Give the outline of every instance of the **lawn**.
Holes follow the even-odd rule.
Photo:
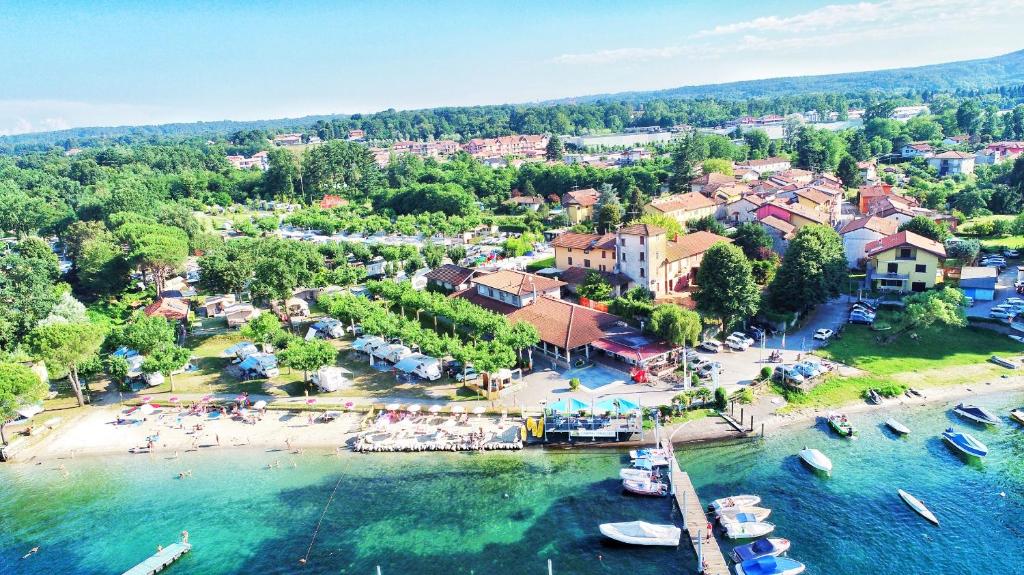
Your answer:
[[[533,262],[527,265],[527,272],[535,272],[546,268],[555,266],[555,259],[552,255],[552,257],[541,259]]]
[[[1012,236],[991,237],[980,240],[981,245],[986,248],[1019,249],[1024,249],[1024,236],[1018,235],[1010,235]]]

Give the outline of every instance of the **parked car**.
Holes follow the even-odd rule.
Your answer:
[[[1024,306],[1024,299],[1016,297],[1011,297],[1006,299],[1003,303],[1008,305],[1015,306]]]
[[[1016,258],[1020,256],[1020,252],[1017,250],[1007,249],[1002,252],[1002,256],[1009,258]]]
[[[740,337],[736,337],[736,335],[732,334],[725,340],[725,344],[731,349],[738,351],[743,351],[747,349],[750,345],[748,342],[748,338]]]
[[[701,343],[699,347],[707,352],[716,353],[720,352],[722,348],[722,344],[716,340],[709,339]]]
[[[865,309],[873,313],[877,312],[877,308],[873,305],[866,301],[862,300],[857,300],[850,305],[850,309],[851,311],[857,308]]]
[[[463,362],[456,360],[445,363],[445,372],[449,377],[454,378],[457,373],[461,373],[463,368]]]
[[[691,349],[687,349],[684,356],[684,361],[689,362],[693,362],[701,359],[699,354],[695,350]]]
[[[791,366],[777,366],[773,374],[773,378],[778,381],[789,381],[797,383],[801,383],[805,381],[805,377]]]
[[[970,307],[974,305],[975,301],[973,297],[969,296],[964,296],[964,304],[966,307]]]
[[[1010,312],[1006,310],[994,308],[990,310],[989,315],[990,318],[1001,319],[1009,319],[1015,315]]]
[[[696,369],[699,377],[709,377],[715,374],[720,374],[724,371],[720,362],[706,362]]]
[[[850,313],[849,323],[867,325],[873,324],[874,320],[874,316],[869,316],[865,314],[857,312]]]
[[[766,336],[765,331],[761,328],[753,325],[747,328],[746,334],[752,338],[755,342],[760,341]]]
[[[755,339],[742,332],[737,331],[730,334],[729,338],[735,338],[738,340],[745,342],[747,346],[755,345]]]
[[[825,328],[821,328],[816,330],[813,336],[813,338],[817,340],[826,341],[831,338],[835,331]]]
[[[866,314],[874,316],[877,312],[874,308],[860,304],[854,304],[850,309],[851,312],[856,311],[862,312]]]
[[[459,371],[455,376],[456,381],[461,382],[465,382],[474,380],[480,378],[480,373],[476,371],[473,367],[468,367],[470,368],[466,368],[465,372]]]
[[[795,370],[806,378],[812,378],[820,375],[825,372],[818,363],[807,361],[798,363],[793,366]]]

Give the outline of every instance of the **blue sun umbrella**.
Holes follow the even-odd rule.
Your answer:
[[[640,405],[635,402],[622,397],[608,397],[596,403],[595,408],[598,411],[607,411],[623,413],[633,411],[639,409]],[[619,404],[616,406],[616,401]]]
[[[569,413],[573,413],[589,409],[591,407],[588,404],[575,398],[563,398],[549,405],[548,408],[554,412]]]

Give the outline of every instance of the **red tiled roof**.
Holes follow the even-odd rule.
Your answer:
[[[666,233],[666,230],[660,227],[649,224],[641,223],[625,226],[619,229],[619,233],[629,235],[652,236]]]
[[[928,252],[943,258],[947,255],[942,244],[928,238],[913,233],[908,231],[903,231],[869,243],[864,247],[868,257],[905,245],[909,245]]]
[[[616,329],[616,323],[621,320],[616,316],[585,307],[547,297],[540,297],[534,302],[515,311],[508,316],[509,321],[525,321],[535,326],[539,332],[541,340],[561,348],[571,350],[593,342],[604,337]]]
[[[693,178],[690,183],[705,186],[712,184],[726,184],[735,181],[735,177],[713,172]]]
[[[840,234],[842,235],[864,228],[887,236],[892,235],[897,233],[899,224],[897,221],[874,216],[867,216],[850,221],[840,230]]]
[[[780,157],[769,157],[771,158],[759,159],[754,159],[745,161],[739,164],[741,166],[758,167],[780,163],[789,163],[788,159]]]
[[[517,310],[515,306],[481,295],[477,292],[475,286],[459,291],[454,292],[448,297],[464,299],[470,302],[495,313],[503,315],[508,315]]]
[[[666,247],[667,255],[666,261],[676,261],[706,252],[710,247],[720,242],[732,243],[731,239],[706,231],[698,231],[680,237],[675,241],[668,242]]]
[[[187,301],[175,298],[162,298],[155,301],[144,309],[144,313],[148,316],[162,316],[170,320],[181,320],[187,318],[189,310],[189,305]]]
[[[820,212],[795,203],[785,203],[781,201],[776,201],[771,203],[791,213],[820,224],[825,223],[825,218]]]
[[[535,290],[542,292],[565,285],[565,282],[537,275],[510,270],[500,270],[491,274],[475,278],[474,283],[517,295],[525,295],[531,293]]]
[[[805,188],[796,191],[795,195],[805,198],[819,205],[824,204],[832,200],[832,196],[822,192],[813,188]]]
[[[688,192],[690,193],[679,194],[653,199],[649,205],[660,212],[689,211],[712,207],[715,205],[714,201],[697,192]]]
[[[758,220],[763,224],[773,228],[782,232],[784,236],[789,236],[793,234],[795,230],[795,226],[773,215],[770,215]]]
[[[450,284],[456,286],[463,284],[471,278],[477,271],[453,264],[445,264],[423,275],[426,279]]]
[[[518,204],[522,205],[539,204],[543,204],[544,202],[543,198],[536,196],[517,196],[510,198],[509,202]]]
[[[599,199],[599,194],[594,188],[587,188],[585,189],[569,191],[564,194],[562,200],[563,205],[577,205],[586,207],[595,205]]]
[[[566,232],[556,237],[552,242],[552,247],[561,247],[585,250],[596,249],[615,250],[615,234],[607,234],[601,235],[570,232]]]

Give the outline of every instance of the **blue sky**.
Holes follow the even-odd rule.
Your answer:
[[[256,119],[439,106],[522,102],[587,94],[661,88],[766,77],[878,69],[990,56],[1024,48],[1019,29],[1024,0],[872,0],[854,3],[805,0],[635,1],[353,1],[324,2],[214,1],[137,2],[25,0],[0,5],[0,134],[84,126],[229,119]]]

